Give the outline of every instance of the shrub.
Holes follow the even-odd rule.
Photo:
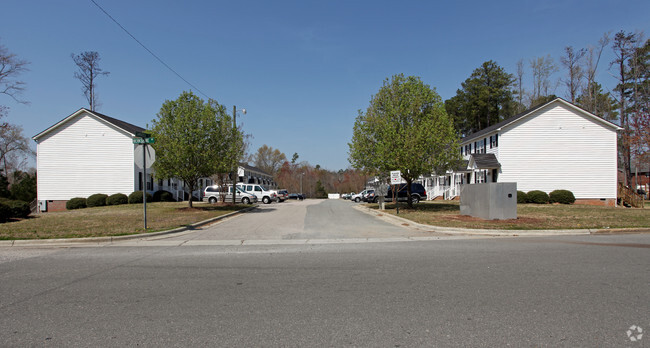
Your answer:
[[[527,195],[525,192],[521,191],[517,191],[517,203],[519,204],[523,203],[527,203],[528,201]]]
[[[574,194],[571,191],[567,190],[554,190],[549,194],[550,202],[551,203],[572,204],[576,201]]]
[[[135,191],[128,196],[128,203],[130,204],[143,203],[143,198],[142,191]],[[151,194],[147,193],[146,196],[147,201],[150,202],[154,199],[153,198]]]
[[[76,197],[75,197],[66,202],[66,209],[70,210],[77,209],[85,208],[87,207],[86,198]]]
[[[26,218],[30,215],[31,211],[29,203],[23,201],[17,200],[11,200],[13,201],[8,201],[3,204],[7,205],[11,211],[11,218]]]
[[[11,217],[12,215],[12,211],[10,207],[4,202],[0,202],[0,222],[4,222],[8,221]]]
[[[108,196],[109,195],[103,194],[94,194],[90,196],[89,196],[86,201],[88,207],[97,207],[104,206],[108,203],[106,203]]]
[[[159,190],[154,193],[153,197],[153,201],[158,202],[173,202],[174,200],[172,193],[169,192],[164,190]]]
[[[541,204],[545,204],[549,203],[549,196],[546,192],[538,190],[534,190],[527,193],[527,201],[530,203]]]
[[[116,193],[111,195],[106,198],[106,204],[109,205],[118,205],[127,204],[128,202],[128,197],[124,194],[120,193]]]

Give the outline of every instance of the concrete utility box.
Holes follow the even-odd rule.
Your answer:
[[[517,187],[516,183],[484,183],[482,184],[474,184],[464,185],[461,187],[460,204],[460,211],[461,215],[467,215],[489,220],[517,219]]]

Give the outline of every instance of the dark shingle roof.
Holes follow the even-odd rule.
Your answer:
[[[483,154],[476,153],[471,155],[474,161],[476,168],[481,169],[487,169],[500,168],[501,166],[497,158],[493,153],[489,153]]]
[[[146,130],[141,127],[107,116],[97,112],[84,109],[86,111],[93,114],[114,125],[130,133],[134,134],[137,132],[142,132]]]
[[[256,172],[261,173],[265,175],[269,176],[271,175],[267,173],[261,169],[247,164],[248,163],[240,163],[240,166],[244,168],[245,169]]]

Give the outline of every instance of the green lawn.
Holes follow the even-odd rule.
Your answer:
[[[646,204],[644,209],[579,205],[570,205],[548,204],[544,205],[530,204],[517,204],[517,220],[486,220],[460,215],[459,201],[427,201],[417,204],[412,210],[406,209],[406,204],[400,203],[399,216],[423,224],[447,227],[457,227],[479,229],[567,229],[650,228],[650,205]],[[387,204],[385,213],[396,214],[394,204]],[[377,209],[377,204],[370,204],[370,208]]]
[[[23,220],[4,223],[0,224],[0,240],[64,238],[85,237],[114,236],[144,233],[143,207],[141,203],[124,205],[89,208],[60,212],[42,213]],[[184,226],[248,207],[244,205],[231,206],[227,205],[221,206],[198,202],[193,203],[195,209],[188,209],[187,202],[159,202],[147,204],[147,232],[161,231]]]

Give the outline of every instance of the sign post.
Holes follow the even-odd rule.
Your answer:
[[[133,144],[139,145],[143,146],[143,173],[142,184],[143,200],[144,222],[144,228],[146,232],[147,226],[147,217],[146,200],[147,182],[146,171],[147,165],[146,161],[147,155],[147,144],[155,144],[155,139],[146,133],[140,132],[136,132],[136,138],[133,139]]]
[[[396,213],[398,216],[399,212],[398,195],[396,198],[396,189],[397,185],[401,182],[401,171],[397,170],[399,171],[391,171],[390,173],[391,181],[391,185],[393,185],[392,193],[392,197],[395,202],[396,206]]]

